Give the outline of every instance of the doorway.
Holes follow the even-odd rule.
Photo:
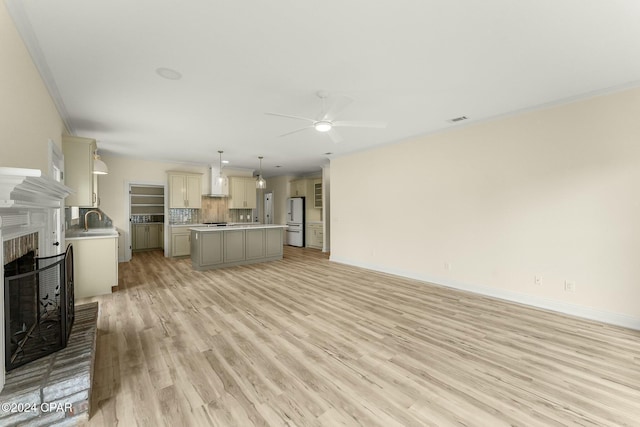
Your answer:
[[[264,223],[267,224],[273,224],[273,192],[269,192],[264,194]]]

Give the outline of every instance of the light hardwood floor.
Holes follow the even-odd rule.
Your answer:
[[[332,426],[337,425],[386,426],[533,426],[574,425],[597,426],[640,425],[640,332],[564,316],[463,292],[329,262],[320,251],[287,247],[283,261],[204,272],[192,271],[189,260],[164,259],[159,251],[135,254],[132,262],[120,265],[120,290],[112,295],[82,300],[100,302],[99,328],[90,426],[248,426],[259,425]]]

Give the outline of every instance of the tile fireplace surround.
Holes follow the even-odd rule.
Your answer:
[[[2,243],[2,250],[0,254],[0,264],[3,266],[32,249],[36,249],[40,258],[56,254],[59,248],[64,249],[64,235],[56,236],[57,225],[54,221],[59,220],[61,212],[64,208],[64,199],[72,190],[48,177],[44,176],[41,170],[0,167],[0,239]],[[5,385],[4,289],[0,293],[0,318],[2,322],[0,329],[0,391]],[[0,271],[0,282],[4,288],[4,267]],[[53,245],[54,240],[63,244],[57,246]]]

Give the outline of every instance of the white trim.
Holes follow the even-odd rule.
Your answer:
[[[74,191],[48,177],[42,175],[41,170],[4,167],[0,167],[0,207],[7,207],[59,208],[63,207],[63,199]]]
[[[132,224],[130,220],[131,216],[130,203],[130,190],[131,186],[150,186],[163,187],[165,199],[164,208],[164,228],[163,233],[164,241],[163,245],[164,249],[164,256],[168,257],[169,255],[167,242],[170,237],[168,227],[168,182],[148,181],[124,181],[124,217],[128,225],[127,226],[126,233],[124,233],[124,249],[123,260],[118,260],[121,262],[128,262],[132,259],[131,238],[131,226]]]
[[[362,268],[412,279],[431,284],[457,289],[495,298],[578,317],[633,329],[640,330],[640,318],[632,316],[564,302],[502,289],[498,289],[486,286],[466,283],[440,277],[419,274],[395,269],[383,268],[379,266],[338,257],[331,256],[330,261]]]

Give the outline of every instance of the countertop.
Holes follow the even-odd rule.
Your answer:
[[[183,227],[214,227],[216,226],[212,224],[196,223],[192,223],[188,224],[169,224],[170,227],[174,227],[178,228]],[[262,225],[261,223],[253,222],[243,222],[239,223],[227,223],[227,227],[234,226],[241,226],[239,225],[251,226]]]
[[[113,238],[117,238],[119,235],[118,231],[114,228],[91,228],[87,231],[84,231],[84,229],[70,229],[65,232],[65,240],[95,239]]]
[[[250,224],[252,223],[243,224],[238,224],[223,226],[201,226],[191,227],[190,230],[195,231],[206,232],[213,231],[236,230],[241,230],[250,228],[255,229],[278,228],[287,228],[287,225],[273,224]]]

